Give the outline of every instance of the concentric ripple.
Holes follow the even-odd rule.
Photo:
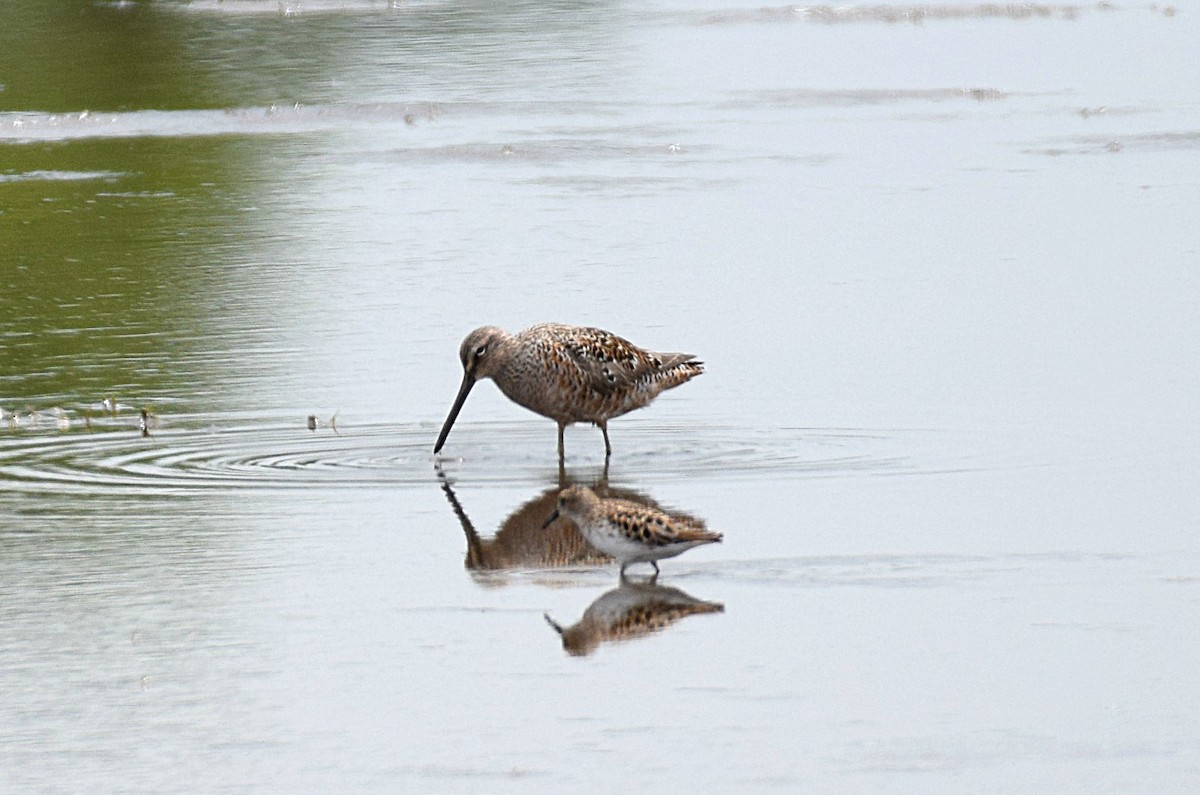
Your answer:
[[[414,430],[381,425],[355,428],[345,434],[326,429],[311,433],[302,424],[284,425],[276,423],[219,429],[174,427],[144,437],[135,431],[12,434],[0,440],[0,479],[6,488],[34,491],[188,491],[217,488],[301,488],[314,486],[355,487],[423,481],[429,478],[429,457],[424,433],[418,438]]]
[[[48,492],[188,492],[213,489],[362,488],[394,487],[428,483],[439,467],[454,476],[495,483],[544,483],[557,475],[553,426],[536,422],[462,424],[442,458],[431,453],[436,427],[423,424],[373,424],[309,430],[302,423],[248,422],[242,417],[222,428],[219,418],[173,418],[170,426],[145,437],[132,428],[68,431],[35,430],[0,433],[0,486],[9,491]],[[912,474],[995,466],[997,462],[972,461],[959,438],[946,438],[946,432],[920,430],[794,429],[703,426],[685,428],[630,423],[614,435],[613,474],[643,482],[700,477],[825,477]],[[568,469],[603,466],[600,437],[576,428],[567,434]]]

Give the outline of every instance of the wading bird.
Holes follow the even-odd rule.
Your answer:
[[[678,386],[703,372],[703,364],[690,354],[653,352],[638,347],[616,335],[600,329],[547,323],[534,326],[512,335],[491,325],[475,329],[461,343],[459,355],[464,370],[460,388],[434,447],[434,453],[439,453],[472,387],[480,379],[491,378],[509,400],[557,422],[559,460],[564,456],[563,430],[571,423],[588,422],[597,425],[604,435],[606,459],[612,454],[606,425],[609,420],[646,405],[665,390]]]

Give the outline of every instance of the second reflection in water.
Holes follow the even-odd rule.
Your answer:
[[[651,635],[690,615],[723,612],[724,604],[697,599],[677,588],[659,585],[657,560],[672,557],[691,547],[721,541],[721,536],[706,529],[702,520],[682,512],[664,510],[651,498],[637,491],[608,487],[606,471],[592,488],[568,484],[560,471],[560,483],[524,503],[505,520],[492,538],[482,538],[465,512],[447,477],[438,467],[442,488],[462,527],[467,541],[466,567],[473,572],[490,573],[511,570],[566,569],[622,564],[618,587],[596,598],[576,623],[564,627],[547,614],[546,620],[561,637],[564,649],[572,655],[589,655],[605,642],[628,640]],[[615,527],[627,526],[632,532],[636,549],[614,547],[609,539],[598,539],[616,558],[597,549],[578,529],[582,523],[595,540],[595,524],[601,514],[611,518]],[[654,565],[654,575],[646,579],[627,578],[624,567],[642,561]]]

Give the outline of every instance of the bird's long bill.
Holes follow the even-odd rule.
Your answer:
[[[545,619],[554,630],[561,636],[563,635],[565,631],[563,627],[556,622],[550,617],[548,613],[545,613],[544,616]]]
[[[543,524],[541,529],[546,529],[560,516],[559,512],[556,508],[549,516]]]
[[[442,428],[434,448],[434,454],[440,452],[457,417],[463,406],[468,395],[475,383],[475,378],[468,373],[464,373],[463,380],[448,416]]]

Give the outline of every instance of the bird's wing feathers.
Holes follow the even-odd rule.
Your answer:
[[[667,514],[633,503],[621,500],[610,500],[608,508],[608,518],[627,532],[633,532],[640,536],[642,541],[657,546],[668,546],[674,544],[702,541],[712,542],[721,540],[721,534],[706,529],[702,522],[689,520]]]
[[[560,334],[571,363],[584,377],[591,388],[603,394],[630,387],[644,380],[652,380],[675,367],[695,360],[690,354],[660,354],[644,350],[610,332],[595,328],[563,327]]]

